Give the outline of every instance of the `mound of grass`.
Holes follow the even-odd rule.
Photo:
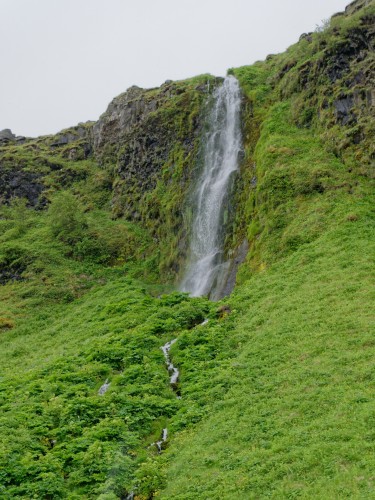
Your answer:
[[[292,497],[313,498],[367,498],[372,496],[374,459],[373,419],[375,408],[373,393],[374,370],[372,360],[375,354],[373,313],[374,241],[372,230],[374,220],[365,215],[365,208],[356,221],[343,216],[338,224],[313,241],[258,274],[239,287],[228,302],[233,312],[219,324],[226,333],[225,340],[217,340],[217,325],[208,323],[205,327],[207,331],[198,344],[194,336],[186,335],[182,351],[176,359],[188,360],[189,370],[181,381],[184,392],[196,404],[203,401],[203,418],[195,428],[180,434],[172,443],[166,454],[167,486],[160,498],[288,498]],[[209,337],[215,335],[215,359],[212,363]]]

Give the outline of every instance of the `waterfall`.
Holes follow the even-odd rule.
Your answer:
[[[228,76],[214,94],[214,103],[208,118],[208,131],[205,137],[204,146],[204,165],[193,192],[192,203],[193,214],[189,257],[186,272],[180,287],[181,291],[189,292],[191,296],[209,295],[212,300],[218,300],[221,296],[229,269],[230,262],[225,262],[223,250],[228,201],[232,175],[238,168],[238,160],[242,142],[240,121],[241,95],[238,82],[233,76]]]

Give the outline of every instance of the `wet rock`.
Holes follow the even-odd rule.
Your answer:
[[[356,117],[352,111],[354,104],[354,100],[352,96],[342,96],[334,101],[333,105],[335,110],[336,119],[338,123],[342,125],[346,125],[350,123],[354,123],[356,121]]]
[[[163,352],[168,372],[170,376],[170,384],[174,392],[175,391],[179,396],[178,384],[179,374],[179,370],[175,367],[171,361],[169,354],[171,347],[177,340],[178,339],[173,339],[165,344],[165,345],[160,348]]]
[[[247,240],[245,239],[235,252],[231,262],[230,268],[224,288],[223,288],[221,297],[226,297],[231,293],[235,286],[238,267],[243,263],[245,259],[249,249],[249,245]]]
[[[162,431],[161,439],[159,441],[151,443],[149,446],[149,448],[156,446],[157,450],[160,455],[164,447],[168,437],[168,429],[166,428],[165,427]]]
[[[204,325],[208,324],[209,320],[207,317],[205,320],[204,318],[204,321],[197,326],[206,326]]]

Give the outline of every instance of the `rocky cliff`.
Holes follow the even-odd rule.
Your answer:
[[[113,100],[107,110],[93,127],[92,136],[95,157],[103,168],[112,171],[113,179],[112,212],[114,216],[141,222],[166,251],[161,261],[161,272],[178,273],[180,261],[184,259],[184,250],[187,245],[186,239],[188,230],[183,219],[190,183],[198,164],[200,141],[204,119],[204,111],[209,102],[210,95],[220,80],[208,75],[204,75],[186,82],[167,82],[158,89],[144,90],[134,87]]]
[[[107,193],[107,207],[115,218],[122,217],[130,221],[141,223],[164,250],[160,260],[160,268],[163,275],[175,275],[179,269],[180,261],[184,259],[184,252],[188,230],[183,221],[186,199],[190,181],[198,163],[200,136],[204,120],[204,110],[209,102],[210,95],[220,80],[208,74],[181,82],[167,82],[159,88],[147,90],[133,87],[113,100],[104,114],[94,123],[81,124],[51,136],[34,139],[28,138],[18,138],[9,130],[1,131],[0,166],[0,190],[3,203],[9,203],[14,197],[26,198],[30,206],[42,208],[48,205],[49,198],[57,188],[76,189],[77,184],[85,179]]]

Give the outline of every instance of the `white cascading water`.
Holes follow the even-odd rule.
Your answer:
[[[209,125],[204,148],[204,165],[203,170],[197,181],[192,200],[193,210],[193,220],[189,259],[186,272],[180,287],[180,291],[189,292],[191,296],[200,296],[207,295],[213,300],[218,300],[224,287],[230,263],[224,261],[223,247],[224,241],[225,212],[230,187],[232,174],[238,169],[239,157],[242,142],[240,121],[241,95],[238,81],[232,76],[228,76],[214,94],[215,101],[209,117]]]

